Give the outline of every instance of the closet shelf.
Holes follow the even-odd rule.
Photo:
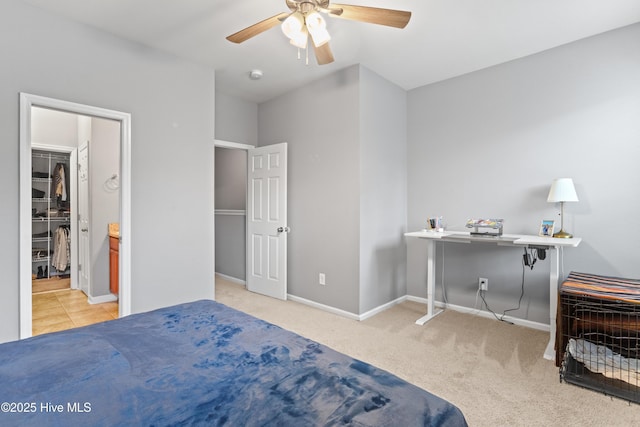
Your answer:
[[[32,158],[39,158],[49,160],[56,160],[69,162],[69,157],[68,155],[60,154],[61,155],[52,154],[48,152],[44,153],[32,152]]]
[[[57,233],[61,226],[70,231],[71,225],[71,214],[69,209],[70,201],[68,196],[69,190],[68,172],[70,168],[70,154],[46,151],[42,149],[32,149],[32,195],[41,197],[32,197],[32,272],[36,279],[47,279],[56,275],[56,264],[61,267],[71,260],[64,261],[63,257],[69,253],[69,240],[67,234],[66,251],[62,244],[58,244]],[[64,184],[65,201],[55,197],[51,183],[59,180]],[[38,271],[33,271],[36,267]]]

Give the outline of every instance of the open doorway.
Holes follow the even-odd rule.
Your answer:
[[[252,146],[222,141],[216,141],[215,148],[215,256],[216,280],[220,279],[240,285],[246,286],[246,226],[247,182],[247,152]]]
[[[287,299],[287,235],[290,230],[287,224],[287,143],[282,143],[259,147],[216,140],[215,179],[215,214],[216,276],[239,283],[243,283],[248,290],[283,300]],[[243,275],[244,279],[237,277]]]
[[[33,312],[32,297],[34,268],[33,264],[34,232],[34,179],[35,167],[44,168],[34,160],[34,153],[64,157],[68,155],[67,173],[70,181],[63,196],[56,194],[52,184],[59,181],[59,176],[51,177],[50,170],[37,172],[46,180],[51,180],[51,186],[45,181],[44,190],[50,188],[42,198],[47,208],[41,216],[50,223],[50,216],[68,217],[70,239],[68,265],[47,266],[48,275],[55,269],[55,275],[69,277],[69,288],[86,295],[88,305],[119,299],[115,318],[130,314],[130,239],[120,239],[118,262],[119,266],[118,279],[120,284],[117,298],[109,292],[109,256],[108,223],[117,221],[121,235],[130,236],[130,132],[131,120],[129,114],[22,93],[20,99],[20,322],[20,338],[31,337],[33,330]],[[97,238],[88,240],[84,259],[80,246],[82,226],[78,192],[80,188],[78,176],[83,173],[94,180],[87,180],[84,201],[90,206],[89,235],[93,232]],[[63,117],[73,123],[66,135],[58,141],[54,137],[57,131],[37,121]],[[78,155],[80,146],[94,140],[93,149],[85,147],[85,171],[77,174],[78,166],[83,162]],[[90,265],[97,269],[90,277],[94,279],[97,273],[100,280],[83,283],[80,278]],[[44,252],[48,265],[53,259],[48,247]],[[53,232],[50,228],[36,233],[53,236]],[[89,151],[95,151],[93,162]],[[104,140],[111,140],[114,145],[110,146]],[[103,259],[104,263],[96,263],[96,259]],[[36,268],[36,279],[39,272]]]
[[[114,319],[118,317],[118,295],[106,292],[109,288],[109,243],[106,237],[109,224],[119,223],[119,189],[118,180],[120,161],[120,122],[112,120],[33,106],[31,112],[32,206],[32,335],[58,331]]]

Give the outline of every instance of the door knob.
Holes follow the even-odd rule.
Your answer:
[[[287,232],[287,233],[290,232],[290,227],[279,227],[277,230],[278,233]]]

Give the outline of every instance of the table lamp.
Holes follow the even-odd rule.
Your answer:
[[[578,199],[577,195],[572,178],[560,178],[554,180],[552,184],[549,192],[547,201],[555,203],[560,201],[561,207],[561,227],[559,232],[553,234],[553,237],[562,238],[569,238],[573,237],[572,234],[565,232],[563,223],[564,217],[564,202],[577,202]]]

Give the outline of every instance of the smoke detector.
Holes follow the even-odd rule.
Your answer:
[[[256,69],[255,70],[251,70],[249,73],[249,78],[252,80],[258,80],[262,78],[263,74],[264,73],[260,70]]]

